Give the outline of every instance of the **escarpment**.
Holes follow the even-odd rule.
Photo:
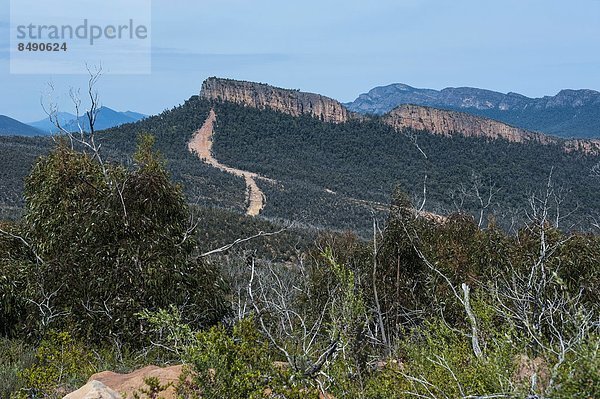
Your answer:
[[[325,122],[342,123],[357,117],[338,102],[330,98],[317,94],[274,87],[266,84],[218,78],[209,78],[203,82],[200,94],[203,99],[232,102],[259,109],[270,109],[294,116],[299,116],[303,114],[308,114]]]
[[[559,142],[556,138],[518,128],[490,119],[479,117],[464,113],[414,105],[401,105],[382,117],[385,123],[399,130],[404,129],[410,129],[430,132],[437,135],[450,136],[457,134],[467,137],[483,137],[493,139],[505,139],[509,141],[522,143],[532,141],[546,144]]]
[[[401,105],[382,117],[382,121],[399,131],[406,129],[411,129],[419,131],[426,131],[433,134],[450,137],[457,135],[468,137],[477,137],[491,139],[501,139],[517,143],[528,143],[532,142],[547,145],[552,144],[561,145],[565,152],[580,152],[590,155],[600,155],[600,140],[590,139],[573,139],[567,140],[511,126],[498,121],[461,112],[445,110],[422,106],[412,105]]]

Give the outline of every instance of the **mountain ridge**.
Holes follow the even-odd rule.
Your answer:
[[[329,226],[342,230],[348,229],[366,234],[373,211],[382,212],[379,205],[387,203],[394,187],[400,186],[421,203],[425,175],[427,180],[427,211],[443,215],[456,207],[457,190],[475,184],[488,184],[502,189],[497,198],[497,212],[527,204],[527,191],[547,181],[551,170],[557,185],[572,189],[567,208],[583,202],[580,213],[598,208],[597,186],[591,172],[599,160],[590,141],[572,142],[569,148],[564,147],[565,140],[553,138],[544,146],[536,139],[527,140],[511,139],[510,135],[496,139],[464,130],[454,134],[455,124],[466,122],[471,129],[478,123],[493,123],[485,119],[466,120],[464,114],[429,108],[414,111],[430,113],[411,119],[435,124],[420,132],[418,126],[396,126],[380,117],[357,117],[342,123],[325,122],[307,113],[295,116],[270,108],[218,100],[211,100],[195,95],[181,105],[136,123],[98,132],[97,139],[102,146],[107,160],[129,162],[136,146],[136,138],[142,131],[155,135],[157,148],[164,156],[173,177],[184,189],[189,202],[248,212],[248,191],[244,178],[215,167],[189,151],[189,142],[206,121],[213,109],[218,116],[210,149],[214,159],[232,170],[247,171],[273,180],[278,184],[266,184],[263,179],[255,182],[264,196],[259,216],[303,223],[317,228]],[[26,138],[14,137],[0,140],[2,170],[12,171],[0,179],[0,186],[7,187],[0,198],[0,210],[3,206],[9,214],[21,204],[22,180],[37,157],[52,147],[49,137]],[[458,203],[470,211],[479,208],[473,197],[460,198]],[[410,121],[398,110],[390,115],[398,118],[397,123],[406,124]],[[572,222],[585,224],[585,219],[578,216]],[[297,96],[292,90],[277,93]],[[441,135],[435,126],[442,126]]]
[[[133,123],[138,121],[147,117],[146,115],[131,111],[120,112],[105,106],[98,108],[98,114],[95,126],[95,130],[102,130],[114,127],[127,123]],[[73,114],[65,112],[59,112],[58,117],[59,121],[64,129],[71,131],[79,131],[79,125],[89,132],[89,124],[85,115],[79,115],[79,124],[77,122],[77,116]],[[49,117],[41,120],[32,122],[27,124],[41,130],[43,134],[50,135],[56,133],[58,130]]]
[[[485,137],[491,139],[503,139],[513,142],[524,143],[534,141],[541,144],[563,144],[564,151],[580,151],[590,154],[600,154],[600,140],[566,140],[521,128],[494,119],[467,113],[463,110],[458,111],[410,104],[396,107],[380,117],[383,122],[399,131],[409,129],[447,136],[458,134],[468,137]],[[375,117],[349,111],[338,101],[321,95],[271,86],[267,84],[212,77],[204,81],[199,97],[212,101],[224,101],[259,109],[269,109],[293,116],[310,115],[324,122],[343,123],[355,120],[364,120]],[[422,96],[428,96],[432,90],[426,89],[419,89]],[[414,90],[408,85],[399,85],[402,90]]]
[[[600,138],[600,92],[589,89],[563,89],[553,96],[531,98],[515,92],[502,93],[489,90],[470,87],[448,87],[441,90],[417,88],[401,83],[376,87],[360,95],[352,102],[343,104],[351,111],[363,114],[382,115],[403,104],[411,104],[460,111],[497,120],[521,128],[567,138]]]
[[[12,118],[5,115],[0,115],[0,136],[13,136],[11,135],[20,136],[34,136],[43,135],[42,131],[36,128]]]

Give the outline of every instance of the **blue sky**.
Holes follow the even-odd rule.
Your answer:
[[[169,0],[152,0],[152,73],[148,75],[105,75],[98,86],[103,104],[119,110],[131,110],[153,114],[176,105],[198,92],[202,81],[209,76],[220,76],[262,82],[324,94],[347,102],[375,86],[399,82],[421,87],[473,86],[505,92],[512,91],[531,96],[553,95],[562,88],[600,88],[600,0],[506,0],[502,1],[444,0],[387,0],[355,1],[305,0],[296,2],[276,0]],[[64,101],[70,87],[84,87],[84,75],[10,75],[9,70],[9,0],[1,0],[0,21],[0,113],[25,121],[41,119],[40,95],[46,91],[47,82],[52,81]],[[65,100],[62,110],[71,111]]]

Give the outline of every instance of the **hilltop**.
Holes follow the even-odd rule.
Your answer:
[[[43,135],[42,131],[36,128],[23,123],[17,120],[4,115],[0,115],[0,136],[36,136]]]

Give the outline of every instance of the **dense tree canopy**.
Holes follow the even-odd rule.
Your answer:
[[[213,323],[221,318],[225,311],[223,304],[224,284],[220,281],[219,270],[211,270],[193,255],[196,244],[194,227],[190,223],[190,214],[181,188],[171,182],[160,157],[153,149],[153,139],[149,136],[142,136],[133,168],[129,169],[117,164],[100,163],[95,155],[77,152],[62,142],[47,156],[38,161],[26,182],[26,210],[18,232],[27,243],[28,257],[14,262],[30,262],[21,266],[22,275],[15,278],[23,291],[18,295],[27,316],[22,322],[34,331],[42,332],[49,328],[69,328],[80,336],[100,341],[115,338],[127,341],[139,336],[142,327],[135,314],[144,309],[158,309],[172,304],[186,310],[191,322],[199,326]]]

